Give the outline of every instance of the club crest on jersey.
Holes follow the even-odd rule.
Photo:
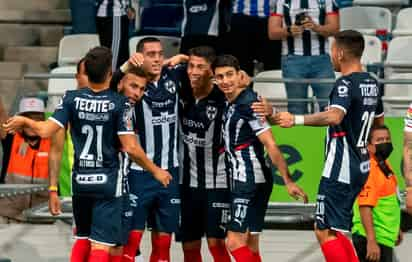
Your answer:
[[[171,80],[169,80],[165,82],[164,85],[166,90],[172,94],[175,94],[176,92],[176,84]]]
[[[217,114],[217,108],[213,106],[207,106],[206,109],[206,114],[209,120],[214,120]]]

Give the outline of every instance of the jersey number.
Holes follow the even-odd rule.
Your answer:
[[[97,155],[97,159],[95,159],[94,153],[93,155],[89,153],[91,145],[93,141],[95,132],[94,131],[93,127],[89,125],[86,125],[82,126],[82,134],[86,134],[87,135],[85,144],[84,145],[83,149],[80,155],[80,159],[92,161],[96,160],[99,162],[103,161],[102,145],[103,131],[103,126],[99,125],[96,126],[96,130],[97,136],[96,144],[97,150],[96,149]]]
[[[362,123],[361,131],[358,139],[357,146],[358,147],[365,147],[367,143],[367,141],[369,134],[370,129],[372,124],[374,120],[375,112],[371,112],[365,111],[363,114],[361,119]]]

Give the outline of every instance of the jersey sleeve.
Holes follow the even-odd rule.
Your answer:
[[[329,15],[337,15],[339,11],[339,8],[337,4],[337,1],[333,0],[326,0],[325,5],[326,3],[326,14]]]
[[[378,199],[378,195],[377,188],[374,177],[375,174],[372,167],[368,178],[358,197],[358,202],[359,206],[370,206],[374,207],[377,205]]]
[[[48,118],[53,121],[61,127],[64,128],[66,124],[70,121],[71,114],[71,110],[70,106],[71,102],[71,96],[70,96],[67,91],[60,100],[59,104],[56,107],[55,111],[51,117]]]
[[[185,84],[189,83],[187,72],[187,63],[182,63],[173,67],[171,70],[175,76],[177,81],[181,82],[180,83],[180,85],[178,85],[178,89],[180,89],[182,87],[182,83],[186,83]]]
[[[350,82],[346,80],[342,79],[338,79],[331,93],[330,100],[330,107],[332,107],[337,108],[341,110],[346,114],[349,109],[351,102],[351,93]]]
[[[127,101],[122,99],[120,103],[119,104],[119,108],[116,126],[116,130],[118,135],[124,135],[135,134],[134,132],[133,119],[133,107]]]
[[[278,1],[273,0],[271,1],[272,5],[271,16],[281,16],[281,18],[284,14],[284,0],[276,0]]]
[[[404,120],[405,124],[404,131],[407,132],[412,132],[412,104],[410,104],[408,109],[406,113],[405,119]]]
[[[257,115],[251,108],[250,105],[245,105],[242,107],[245,107],[243,117],[246,120],[256,136],[258,136],[265,131],[271,128],[270,127],[270,126],[266,120],[259,117]]]

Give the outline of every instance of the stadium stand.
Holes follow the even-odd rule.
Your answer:
[[[73,35],[69,35],[65,36],[61,39],[59,44],[58,59],[58,65],[61,66],[70,65],[74,65],[92,48],[100,45],[99,35],[95,34],[77,34]]]
[[[50,73],[53,74],[69,74],[73,75],[73,78],[50,78],[48,84],[48,91],[47,89],[48,94],[47,112],[53,112],[55,108],[59,102],[61,96],[65,91],[70,90],[74,90],[77,86],[76,79],[75,81],[74,75],[76,72],[76,66],[64,66],[53,69]]]
[[[353,7],[344,8],[340,10],[340,24],[341,30],[350,29],[357,30],[363,34],[370,35],[375,35],[378,30],[386,30],[386,32],[390,32],[392,28],[392,14],[389,9],[381,7],[363,6],[355,6]]]
[[[408,51],[412,49],[412,35],[407,37],[399,37],[395,38],[389,43],[387,55],[385,63],[385,67],[397,69],[406,68],[412,69],[412,53]],[[408,50],[407,52],[404,51]]]
[[[164,54],[166,58],[170,57],[179,53],[180,45],[180,38],[178,37],[171,36],[151,35],[143,35],[141,36],[137,36],[130,38],[129,43],[129,53],[132,54],[136,52],[136,47],[139,41],[144,38],[147,37],[154,37],[158,38],[161,42],[163,46],[164,50]]]
[[[412,17],[412,8],[403,8],[397,15],[396,20],[396,24],[394,30],[392,31],[392,35],[393,37],[406,36],[412,36],[412,23],[411,25]]]
[[[361,61],[363,65],[367,65],[381,63],[382,61],[382,44],[378,37],[374,36],[366,35],[364,35],[365,43],[365,48]]]
[[[392,6],[390,7],[397,6],[404,6],[409,4],[409,1],[407,0],[354,0],[353,3],[353,5],[367,6]]]

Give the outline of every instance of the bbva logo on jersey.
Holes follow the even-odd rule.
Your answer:
[[[217,114],[217,108],[213,106],[207,106],[206,109],[206,114],[209,120],[214,120]]]

